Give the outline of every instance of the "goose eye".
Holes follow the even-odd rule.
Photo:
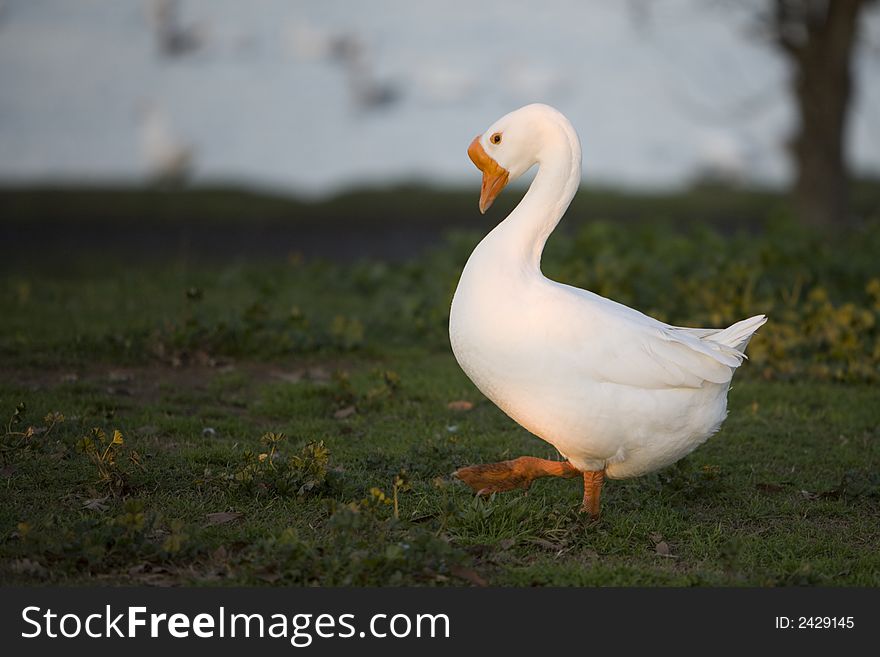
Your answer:
[[[501,133],[494,133],[490,138],[490,142],[494,144],[499,144],[501,143],[502,137]]]

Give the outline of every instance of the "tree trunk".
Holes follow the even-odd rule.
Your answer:
[[[851,61],[857,34],[858,17],[862,6],[872,0],[776,0],[776,30],[779,44],[793,63],[795,70],[793,89],[800,121],[791,144],[796,167],[796,178],[793,191],[795,207],[801,221],[815,225],[833,225],[848,221],[848,175],[846,153],[846,128],[852,94]]]

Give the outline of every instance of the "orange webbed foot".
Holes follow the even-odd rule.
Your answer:
[[[494,463],[477,465],[461,468],[452,474],[480,495],[485,495],[519,489],[528,489],[534,479],[547,476],[554,476],[568,478],[581,474],[570,463],[529,457],[521,457],[516,459]]]
[[[461,468],[454,472],[453,476],[464,482],[478,495],[489,495],[494,493],[518,489],[527,489],[531,486],[532,479],[524,476],[509,465],[509,461],[496,463],[477,465]]]

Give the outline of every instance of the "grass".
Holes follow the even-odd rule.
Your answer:
[[[198,265],[178,261],[133,266],[93,253],[76,265],[55,262],[7,272],[0,293],[0,581],[5,584],[302,585],[720,585],[725,586],[880,585],[880,405],[876,385],[876,311],[870,289],[872,232],[852,237],[848,251],[831,240],[821,249],[798,233],[750,237],[648,231],[591,224],[573,240],[549,245],[547,271],[682,323],[774,306],[780,325],[818,325],[810,342],[762,331],[755,340],[755,357],[738,372],[730,396],[730,416],[719,434],[677,465],[639,479],[608,482],[600,521],[592,522],[577,513],[581,492],[576,480],[540,480],[529,490],[479,499],[449,477],[458,466],[530,454],[553,458],[553,449],[517,426],[479,394],[455,364],[444,332],[449,299],[475,235],[460,236],[416,262],[302,262]],[[707,295],[688,301],[689,286],[733,270],[746,242],[759,250],[757,280],[743,296]],[[780,293],[801,270],[808,250],[812,262],[800,301]],[[648,269],[627,254],[663,254],[662,264]],[[806,299],[813,289],[824,290],[824,300]]]
[[[55,410],[66,416],[47,439],[37,435],[4,456],[2,574],[5,583],[291,583],[295,584],[488,583],[499,585],[697,585],[880,584],[878,508],[878,399],[872,386],[746,381],[731,391],[731,416],[720,434],[675,467],[636,480],[612,482],[606,487],[603,518],[594,525],[577,514],[580,494],[576,481],[541,480],[530,491],[477,500],[448,476],[459,465],[529,454],[552,456],[553,450],[518,427],[474,391],[448,354],[393,348],[380,356],[200,367],[177,370],[155,365],[121,370],[87,367],[76,381],[63,381],[65,372],[37,371],[0,387],[4,407],[26,400],[25,418],[38,419]],[[287,434],[280,453],[288,457],[309,442],[322,441],[329,451],[328,482],[314,491],[278,493],[269,477],[248,487],[226,479],[245,467],[244,451],[265,451],[258,438],[268,430]],[[74,445],[93,425],[122,431],[125,449],[138,452],[140,465],[123,463],[125,488],[117,490],[101,482],[98,470]],[[397,474],[403,473],[409,488],[400,492],[398,521],[390,504],[364,505],[376,488],[390,498]],[[131,507],[144,515],[140,534],[126,536],[123,527]],[[327,375],[331,367],[349,372],[350,392]],[[401,383],[391,391],[379,373],[393,365]],[[453,411],[446,406],[452,400],[473,401],[472,411]],[[292,541],[294,557],[280,557],[276,542]],[[349,562],[377,555],[384,563],[361,567]],[[228,521],[212,525],[212,515],[227,512]],[[355,413],[340,414],[354,398]],[[398,555],[408,544],[414,555]],[[183,539],[168,544],[175,531]]]

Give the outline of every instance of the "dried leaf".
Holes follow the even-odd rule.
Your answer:
[[[17,573],[37,576],[42,577],[47,574],[47,569],[39,562],[26,558],[14,560],[11,565],[13,572]]]
[[[129,568],[128,573],[130,575],[138,575],[149,571],[151,565],[147,563],[141,563],[136,565]]]
[[[450,410],[463,412],[472,410],[474,406],[472,402],[465,400],[455,400],[451,401],[447,404],[447,408]]]
[[[655,545],[655,550],[656,554],[667,557],[672,556],[669,545],[665,541],[661,541]]]
[[[206,514],[206,517],[210,525],[218,525],[228,523],[234,521],[243,516],[243,513],[239,512],[218,512]]]
[[[465,580],[478,587],[485,587],[489,585],[475,570],[462,566],[454,565],[449,569],[452,575],[461,579]]]
[[[88,499],[83,502],[83,507],[90,510],[102,512],[108,509],[108,505],[104,504],[108,498],[104,497],[102,498],[96,498]]]
[[[343,419],[349,417],[354,414],[356,410],[355,406],[347,406],[338,410],[334,414],[334,418],[339,419]]]
[[[178,583],[172,571],[160,566],[155,566],[148,563],[141,563],[129,569],[128,573],[133,579],[142,584],[150,586],[165,587],[173,586]]]

